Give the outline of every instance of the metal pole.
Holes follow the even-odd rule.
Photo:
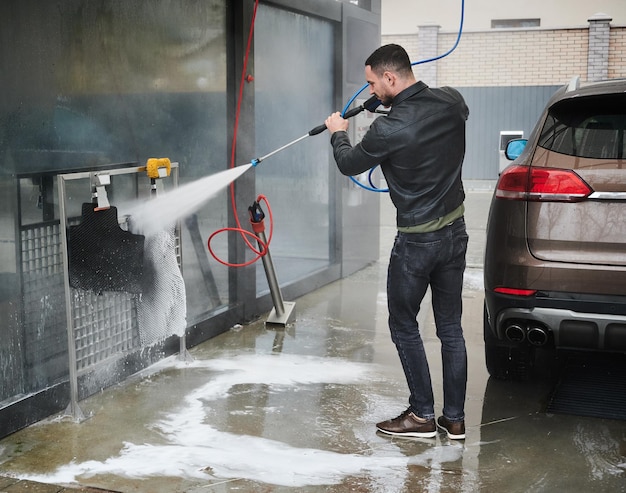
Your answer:
[[[262,256],[262,260],[275,310],[278,317],[282,317],[285,314],[284,303],[278,282],[276,277],[274,268],[270,253],[268,248],[264,256]],[[267,243],[265,232],[260,232],[256,234],[262,242],[258,242],[261,251]]]
[[[266,248],[266,253],[262,256],[262,260],[274,306],[265,323],[285,325],[295,320],[295,302],[284,302],[282,295],[276,276],[273,264],[267,243],[266,236],[264,231],[254,231],[260,240],[258,243],[260,251]]]
[[[306,134],[290,142],[261,157],[252,160],[252,163],[256,165],[262,161],[295,144],[307,138],[311,134]]]
[[[78,404],[78,391],[76,346],[74,332],[74,325],[72,295],[69,279],[69,263],[68,248],[66,206],[65,178],[60,174],[57,178],[58,195],[59,199],[60,233],[61,237],[66,310],[67,337],[70,393],[70,402],[66,409],[65,414],[73,416],[75,420],[80,421],[86,419]]]

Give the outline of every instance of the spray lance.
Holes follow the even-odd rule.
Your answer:
[[[312,129],[306,134],[271,152],[264,156],[257,158],[251,160],[253,166],[257,166],[260,162],[273,155],[301,141],[310,136],[318,135],[327,129],[325,124],[322,124]],[[346,112],[343,116],[344,120],[350,118],[360,113],[365,110],[367,110],[373,113],[381,103],[376,96],[372,96],[362,104]]]

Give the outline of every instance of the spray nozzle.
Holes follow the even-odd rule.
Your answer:
[[[372,112],[374,112],[381,103],[376,96],[372,96],[362,104],[346,112],[343,116],[344,120],[350,118],[360,113],[365,110]],[[325,130],[327,125],[323,124],[316,127],[309,131],[308,135],[313,136],[321,133]]]

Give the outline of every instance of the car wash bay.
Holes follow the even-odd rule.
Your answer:
[[[397,356],[388,335],[385,284],[387,257],[393,237],[393,211],[386,196],[381,198],[381,260],[350,276],[296,299],[296,322],[285,327],[265,325],[265,317],[244,326],[238,326],[190,350],[193,361],[180,361],[175,355],[117,386],[109,388],[79,403],[88,419],[78,423],[59,414],[0,440],[1,491],[63,491],[78,487],[122,492],[291,491],[305,492],[526,491],[624,491],[626,468],[626,421],[546,411],[556,382],[550,379],[513,383],[489,379],[484,366],[482,335],[482,243],[491,192],[480,183],[468,184],[467,218],[470,240],[464,296],[464,324],[470,363],[467,405],[467,438],[464,443],[450,441],[440,434],[436,439],[396,439],[376,434],[373,423],[399,414],[406,406],[407,392]],[[441,406],[441,368],[431,312],[426,304],[419,317],[429,355],[437,402]]]

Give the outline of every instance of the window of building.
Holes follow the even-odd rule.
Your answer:
[[[517,28],[540,27],[540,18],[529,18],[527,19],[491,19],[491,28],[495,29],[510,28]]]

